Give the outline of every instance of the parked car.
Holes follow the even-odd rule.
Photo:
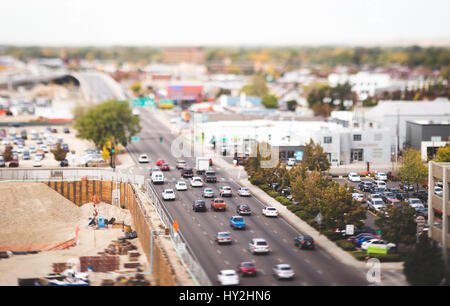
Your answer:
[[[9,162],[9,167],[19,167],[19,163],[18,160],[13,160]]]
[[[428,192],[425,190],[419,190],[415,192],[413,192],[413,196],[425,202],[429,201],[428,200]]]
[[[249,215],[251,214],[251,210],[249,206],[246,204],[241,204],[237,206],[236,211],[239,215]]]
[[[363,242],[371,240],[375,238],[377,238],[372,235],[365,235],[367,236],[363,236],[353,242],[357,245],[360,246],[361,246]]]
[[[386,206],[385,203],[382,199],[378,198],[373,198],[367,201],[368,209],[372,211],[377,212],[384,210]]]
[[[233,270],[221,270],[218,275],[217,277],[218,281],[221,285],[238,285],[239,283],[239,278],[237,273]]]
[[[359,202],[363,202],[364,200],[364,195],[360,193],[355,192],[353,193],[352,194],[352,198],[357,201]]]
[[[68,167],[69,163],[67,159],[65,159],[61,161],[60,164],[61,167]]]
[[[377,188],[382,188],[386,189],[386,182],[384,181],[377,180],[373,182],[375,183],[373,184],[375,184]]]
[[[249,243],[249,251],[253,254],[260,253],[269,254],[271,251],[271,249],[269,245],[265,239],[261,238],[253,238]]]
[[[30,152],[28,150],[24,150],[23,152],[23,156],[22,154],[24,160],[30,160],[31,158]]]
[[[349,173],[348,178],[351,182],[361,182],[361,179],[359,174],[352,172],[353,173]]]
[[[252,262],[241,262],[237,268],[238,273],[242,275],[243,276],[256,276],[257,274],[257,269],[254,263]]]
[[[35,158],[32,165],[34,166],[32,167],[40,167],[42,166],[41,159],[37,158]]]
[[[295,274],[295,272],[290,265],[286,264],[277,264],[273,269],[273,275],[278,279],[290,279],[294,278]]]
[[[216,236],[215,241],[219,244],[230,244],[232,243],[232,239],[230,233],[231,232],[218,232]]]
[[[374,238],[378,238],[378,236],[373,233],[365,231],[364,231],[348,238],[347,240],[348,240],[356,244],[356,241],[365,236],[370,236]]]
[[[407,193],[405,193],[401,192],[403,193],[398,193],[394,196],[396,196],[396,200],[397,199],[400,201],[407,201],[407,200],[409,197]]]
[[[361,248],[366,251],[369,247],[374,246],[379,247],[377,248],[387,249],[387,251],[388,251],[396,247],[397,246],[393,243],[389,243],[383,240],[379,239],[373,239],[365,241],[361,244]]]
[[[400,189],[404,191],[412,191],[414,190],[414,186],[413,184],[409,184],[405,182],[401,182],[399,186]]]
[[[315,243],[312,237],[307,235],[299,234],[294,238],[294,242],[295,246],[300,248],[303,249],[314,249],[315,247]]]
[[[381,197],[385,203],[386,203],[388,199],[395,199],[395,197],[394,193],[387,191],[385,191],[385,192],[381,194]]]
[[[70,133],[70,129],[66,127],[63,128],[63,133],[67,133],[66,134]]]
[[[358,186],[359,189],[364,192],[370,192],[374,184],[370,181],[362,181]]]
[[[427,208],[421,207],[423,208],[416,208],[416,213],[418,216],[421,215],[425,217],[427,220],[428,218],[428,208]]]
[[[409,206],[413,207],[414,208],[424,208],[424,206],[421,200],[417,198],[409,198],[408,200]]]
[[[245,229],[247,225],[247,224],[242,216],[232,216],[230,220],[230,227],[232,227],[234,229]]]
[[[386,173],[382,172],[378,172],[374,175],[374,179],[377,181],[387,181],[388,179]]]
[[[193,211],[197,212],[200,211],[206,212],[207,210],[205,201],[201,200],[195,200],[193,203]]]
[[[442,196],[443,192],[443,191],[442,187],[438,186],[435,186],[434,189],[434,193],[439,196]]]

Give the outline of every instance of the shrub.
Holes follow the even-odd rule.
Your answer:
[[[352,251],[356,250],[355,246],[354,245],[351,241],[341,239],[336,241],[336,244],[344,250],[347,251]]]
[[[310,219],[310,217],[306,212],[302,211],[297,211],[295,214],[301,219],[305,221],[308,221],[306,220]]]
[[[301,206],[300,208],[299,205],[291,204],[289,205],[287,205],[287,207],[291,212],[295,213],[302,210]]]
[[[326,230],[328,231],[324,231],[323,234],[329,239],[333,241],[334,241],[342,239],[342,234],[338,232],[330,231],[332,230]]]
[[[366,258],[367,254],[365,251],[355,251],[351,253],[356,259],[362,261]]]
[[[277,198],[275,197],[279,196],[278,192],[272,190],[268,190],[270,191],[267,191],[267,194],[274,198]]]
[[[286,206],[287,205],[291,204],[291,201],[285,197],[283,196],[277,196],[275,199],[282,204]]]
[[[259,185],[263,184],[263,181],[257,178],[253,177],[251,178],[249,178],[250,183],[254,185]]]
[[[271,189],[270,188],[267,184],[261,184],[263,185],[259,185],[259,188],[266,192]]]
[[[379,260],[381,261],[379,262],[400,262],[405,260],[406,255],[402,253],[398,253],[378,254],[369,254],[368,255],[366,251],[355,251],[351,253],[357,260],[363,261],[368,256],[371,258],[375,258]]]

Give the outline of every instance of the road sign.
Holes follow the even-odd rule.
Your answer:
[[[426,220],[424,216],[418,216],[415,220],[415,222],[419,225],[424,225],[426,222]]]
[[[297,161],[301,161],[303,158],[303,151],[296,151],[295,154],[295,158]]]
[[[319,224],[321,224],[322,220],[322,216],[320,212],[319,212],[315,218],[314,220]]]
[[[132,101],[132,106],[135,107],[153,106],[155,105],[154,100],[154,99],[146,97],[142,98],[134,98]]]
[[[134,138],[133,136],[131,140],[134,142],[136,142],[140,141],[140,137],[135,136]]]
[[[346,225],[346,235],[354,235],[354,225]]]

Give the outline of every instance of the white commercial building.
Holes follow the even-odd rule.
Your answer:
[[[230,154],[236,149],[239,153],[248,141],[266,142],[275,147],[297,147],[306,145],[311,139],[322,146],[332,164],[333,165],[346,164],[354,162],[364,162],[385,163],[391,160],[391,144],[389,135],[390,131],[386,128],[382,129],[378,128],[364,129],[347,128],[336,123],[317,121],[284,121],[262,120],[252,120],[248,121],[220,121],[203,123],[197,126],[199,134],[203,134],[206,142],[215,137],[218,146],[226,145]]]

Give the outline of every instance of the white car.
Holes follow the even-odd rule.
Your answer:
[[[9,145],[10,143],[10,142],[7,138],[3,138],[2,141],[2,143],[0,144],[5,145]]]
[[[443,194],[443,189],[441,187],[437,186],[435,186],[434,189],[434,193],[439,196],[442,196]]]
[[[266,207],[262,209],[262,214],[266,216],[267,217],[271,217],[269,216],[276,217],[277,217],[279,213],[278,214],[278,210],[274,207]]]
[[[253,238],[249,243],[249,250],[252,254],[259,253],[265,253],[267,254],[271,252],[271,249],[269,245],[265,239],[261,238]]]
[[[370,239],[372,240],[364,241],[361,246],[361,247],[363,250],[367,250],[369,246],[375,246],[380,248],[387,249],[388,251],[392,248],[394,248],[397,246],[393,243],[389,243],[383,240],[379,239]]]
[[[165,189],[162,194],[163,199],[166,200],[175,200],[175,193],[173,189]]]
[[[364,195],[360,193],[352,193],[352,198],[357,201],[359,202],[363,202],[364,198]]]
[[[279,279],[291,279],[295,276],[295,272],[289,264],[277,264],[273,269],[273,275]]]
[[[147,155],[148,154],[141,154],[139,157],[138,161],[140,162],[138,163],[149,163],[149,159]]]
[[[386,206],[384,202],[381,198],[372,198],[367,202],[368,206],[368,210],[369,209],[373,211],[378,212],[383,210],[387,207]]]
[[[377,188],[386,188],[386,183],[385,181],[377,180],[374,182]]]
[[[246,187],[240,187],[238,190],[238,195],[241,196],[251,196],[250,190]]]
[[[424,206],[421,200],[417,198],[409,198],[408,201],[410,207],[417,208],[424,208]]]
[[[185,181],[178,181],[175,186],[177,191],[184,190],[182,191],[187,190],[187,185]]]
[[[201,178],[199,177],[192,177],[192,180],[191,178],[190,183],[191,187],[201,187],[203,186],[203,182]]]
[[[42,166],[41,159],[37,158],[35,158],[33,162],[33,167],[40,167]]]
[[[349,173],[348,178],[351,182],[360,182],[361,180],[361,179],[359,175],[360,174],[354,173]]]
[[[39,144],[39,149],[44,151],[44,153],[48,153],[49,151],[47,146],[43,144],[41,144],[40,146]]]
[[[230,186],[225,186],[221,187],[219,194],[221,197],[225,197],[226,196],[231,197],[232,195],[232,190]]]
[[[289,158],[287,164],[287,165],[292,167],[293,166],[295,165],[296,159],[294,158]]]
[[[238,285],[239,283],[239,277],[235,270],[221,270],[218,275],[217,278],[218,282],[223,286],[230,285]]]
[[[386,173],[382,172],[378,172],[374,175],[374,179],[378,181],[387,181],[387,177]]]

